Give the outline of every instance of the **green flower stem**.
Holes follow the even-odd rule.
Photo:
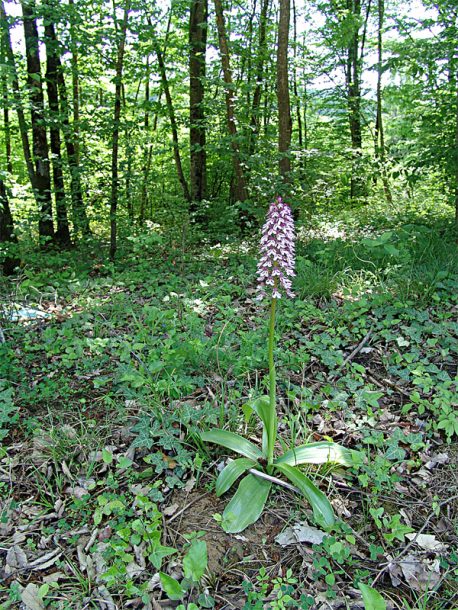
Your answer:
[[[272,298],[271,302],[269,327],[268,348],[269,376],[269,397],[271,416],[269,421],[274,422],[272,437],[269,439],[268,446],[268,472],[273,462],[275,441],[277,429],[276,402],[276,375],[274,359],[274,342],[275,328],[276,298]]]

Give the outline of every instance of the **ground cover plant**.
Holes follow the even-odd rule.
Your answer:
[[[269,363],[266,348],[266,321],[256,297],[257,241],[232,239],[200,249],[192,240],[173,244],[167,232],[137,235],[115,265],[107,262],[97,242],[90,241],[77,252],[31,253],[19,276],[2,282],[2,341],[0,345],[0,498],[1,603],[3,608],[354,608],[439,609],[456,607],[458,586],[457,527],[458,504],[457,449],[458,266],[452,228],[446,208],[395,210],[381,206],[365,213],[348,211],[299,220],[294,300],[283,299],[274,354],[277,367],[277,452],[309,443],[336,443],[364,457],[345,469],[336,464],[308,465],[304,473],[329,500],[337,522],[328,530],[315,520],[309,503],[283,486],[273,489],[260,518],[238,535],[227,533],[220,526],[227,500],[214,494],[219,471],[230,465],[231,452],[202,441],[202,433],[216,427],[241,436],[261,447],[262,428],[256,420],[240,416],[240,405],[251,404],[267,392]],[[47,316],[17,323],[21,307],[31,316],[38,310]]]

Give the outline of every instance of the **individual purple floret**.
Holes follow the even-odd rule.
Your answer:
[[[294,297],[291,288],[292,278],[295,274],[294,270],[295,260],[295,248],[294,244],[295,236],[294,222],[289,205],[283,202],[283,198],[279,197],[270,205],[265,224],[262,229],[262,235],[260,248],[261,256],[258,266],[258,272],[259,292],[258,299],[262,299],[267,296],[273,298],[281,298],[283,290],[290,298]]]

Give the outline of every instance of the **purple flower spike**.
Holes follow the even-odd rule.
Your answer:
[[[267,296],[274,298],[281,298],[283,292],[292,299],[294,295],[291,290],[292,278],[295,274],[294,270],[295,260],[295,249],[294,245],[295,235],[294,222],[289,205],[283,202],[282,198],[278,197],[270,206],[265,223],[262,230],[262,235],[260,248],[261,256],[258,266],[258,274],[259,292],[258,299],[262,299]]]

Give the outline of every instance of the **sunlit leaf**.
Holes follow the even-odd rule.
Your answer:
[[[162,572],[159,573],[162,588],[170,600],[175,600],[173,601],[181,600],[186,592],[181,585],[177,580]]]
[[[286,464],[276,464],[273,466],[286,476],[301,492],[308,500],[312,507],[314,516],[317,523],[327,529],[335,523],[335,516],[331,505],[325,494],[318,489],[305,474],[298,469]]]
[[[358,586],[362,594],[365,610],[386,610],[386,604],[381,595],[373,588],[361,582],[358,585]]]
[[[214,429],[206,432],[202,432],[200,436],[203,441],[210,442],[221,445],[246,457],[255,460],[262,458],[262,453],[257,446],[239,435],[226,430]]]
[[[359,453],[348,449],[347,449],[335,443],[324,441],[306,444],[294,448],[288,451],[282,456],[275,460],[275,464],[286,464],[290,466],[294,466],[302,464],[324,464],[329,462],[336,463],[346,466],[351,466],[358,462]]]

